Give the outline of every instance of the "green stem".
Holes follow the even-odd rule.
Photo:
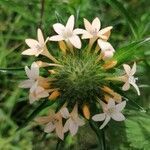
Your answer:
[[[106,150],[106,146],[105,135],[104,129],[100,131],[100,129],[94,124],[95,123],[90,120],[89,123],[91,127],[97,136],[99,142],[98,146],[99,144],[99,149],[102,150]]]
[[[97,136],[99,143],[98,144],[100,149],[101,145],[101,136],[98,130],[96,125],[91,121],[89,121],[89,123],[92,129],[95,133]]]
[[[105,133],[104,128],[101,132],[102,136],[102,148],[103,146],[102,150],[106,150],[106,144],[105,137]]]

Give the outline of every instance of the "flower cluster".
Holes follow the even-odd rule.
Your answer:
[[[100,125],[100,129],[104,128],[110,120],[111,118],[116,121],[123,121],[125,118],[121,111],[125,108],[126,102],[121,95],[111,88],[111,85],[117,85],[117,87],[122,86],[121,90],[125,91],[129,90],[131,84],[136,90],[138,95],[140,95],[140,91],[136,83],[136,79],[134,75],[136,71],[136,63],[134,63],[132,69],[128,64],[123,64],[123,67],[116,67],[117,61],[113,59],[113,57],[115,50],[108,40],[111,34],[112,26],[101,29],[100,19],[96,18],[91,23],[86,19],[84,19],[84,23],[85,29],[78,28],[74,29],[75,19],[73,15],[69,17],[66,25],[59,23],[53,24],[54,31],[58,34],[50,37],[45,40],[41,30],[38,28],[37,35],[38,40],[32,39],[26,39],[25,41],[29,48],[21,53],[24,55],[32,55],[41,58],[31,64],[31,68],[25,66],[25,71],[28,79],[20,83],[20,88],[29,88],[29,100],[31,104],[34,102],[44,98],[51,101],[55,101],[60,105],[56,112],[51,112],[49,115],[36,118],[36,121],[40,124],[45,124],[44,132],[50,133],[55,130],[58,137],[64,140],[64,133],[70,131],[72,136],[77,133],[79,126],[84,125],[85,121],[90,119],[94,121],[105,121]],[[55,58],[53,50],[53,56],[47,46],[50,40],[52,45],[52,41],[57,41],[60,49],[61,50]],[[44,72],[44,78],[40,74],[40,70]],[[124,68],[124,71],[115,71]],[[101,105],[102,109],[97,105],[97,103]],[[100,115],[96,113],[101,112]]]

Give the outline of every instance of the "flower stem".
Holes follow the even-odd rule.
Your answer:
[[[98,146],[99,144],[99,149],[102,150],[106,150],[106,146],[105,135],[104,130],[101,130],[101,132],[97,126],[96,126],[92,120],[90,120],[89,123],[91,127],[97,136],[99,142]]]

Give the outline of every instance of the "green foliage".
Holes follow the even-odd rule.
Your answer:
[[[81,18],[85,17],[91,21],[96,16],[100,18],[102,22],[102,27],[110,25],[114,26],[110,40],[116,51],[115,57],[114,58],[118,60],[118,66],[127,61],[131,63],[136,60],[138,64],[137,75],[139,79],[141,94],[140,98],[137,97],[129,92],[129,96],[133,103],[127,103],[132,105],[131,109],[135,108],[135,103],[149,111],[150,107],[149,80],[150,55],[149,50],[149,38],[150,16],[148,0],[133,0],[129,1],[117,0],[62,0],[27,0],[23,1],[17,0],[0,0],[0,79],[0,150],[16,150],[45,149],[43,150],[55,149],[56,139],[51,135],[44,135],[42,130],[39,127],[32,125],[33,118],[37,116],[41,110],[41,108],[49,109],[46,104],[36,105],[30,106],[27,99],[26,103],[22,102],[24,97],[28,96],[26,92],[24,92],[17,87],[20,80],[24,75],[23,69],[25,65],[29,64],[33,58],[29,59],[29,57],[23,57],[19,54],[25,49],[24,39],[28,38],[36,38],[36,31],[38,27],[41,27],[48,36],[53,34],[52,23],[59,22],[65,23],[70,14],[74,14],[76,18],[77,27],[83,27],[83,21]],[[150,123],[149,114],[140,113],[138,109],[135,109],[135,111],[128,115],[125,123],[118,123],[111,121],[108,128],[106,130],[106,144],[108,149],[115,150],[148,150],[150,146]],[[75,149],[82,150],[86,148],[91,150],[98,149],[96,138],[93,132],[91,139],[88,134],[90,129],[88,126],[83,133],[77,135],[77,138],[70,138],[66,141],[68,145],[66,149]],[[16,132],[18,128],[18,123],[22,129]],[[51,50],[56,53],[56,47]],[[31,126],[27,125],[30,121]]]

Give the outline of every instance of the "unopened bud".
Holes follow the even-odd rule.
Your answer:
[[[89,119],[90,117],[90,113],[89,106],[86,104],[84,104],[82,110],[83,110],[83,114],[86,119]]]
[[[60,92],[56,90],[57,91],[52,92],[50,96],[49,97],[50,100],[54,100],[60,96]]]

